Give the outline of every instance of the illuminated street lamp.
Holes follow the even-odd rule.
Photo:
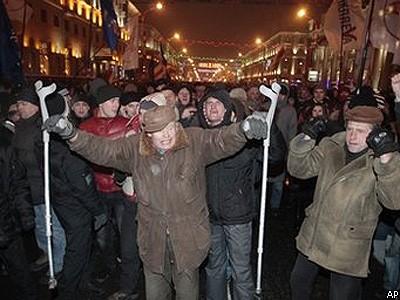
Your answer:
[[[184,54],[187,54],[188,51],[187,48],[183,48],[182,51]]]
[[[181,37],[179,33],[174,33],[173,37],[174,39],[179,41]]]
[[[145,21],[148,14],[153,11],[158,10],[162,10],[163,6],[162,2],[156,2],[158,3],[154,3],[146,10],[140,15],[140,34],[141,44],[142,64],[142,71],[144,71],[146,54],[146,39],[147,41],[145,26]]]
[[[308,24],[308,30],[311,34],[311,43],[309,44],[307,48],[305,69],[306,75],[305,73],[306,81],[308,78],[308,74],[310,70],[308,69],[313,68],[314,63],[313,62],[313,51],[317,44],[319,27],[319,23],[315,19],[311,17],[308,11],[304,8],[300,8],[297,12],[297,16],[298,18],[307,20]]]
[[[297,16],[298,18],[302,18],[306,17],[307,13],[307,10],[304,8],[302,8],[297,11]]]

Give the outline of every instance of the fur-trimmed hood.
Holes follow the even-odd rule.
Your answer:
[[[151,142],[151,138],[148,136],[146,132],[142,132],[140,135],[139,146],[139,153],[140,155],[149,156],[153,156],[158,154],[157,150],[154,148]],[[187,147],[189,144],[189,140],[187,135],[185,131],[180,123],[177,123],[178,128],[177,129],[177,139],[175,144],[171,150],[172,151],[176,151],[183,148]]]

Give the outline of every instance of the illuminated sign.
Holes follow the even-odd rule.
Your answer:
[[[213,69],[217,69],[222,67],[222,64],[220,63],[211,63],[202,62],[198,63],[199,68],[206,68]]]

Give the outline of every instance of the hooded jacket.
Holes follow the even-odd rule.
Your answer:
[[[297,247],[300,252],[307,256],[309,260],[327,269],[339,273],[359,277],[367,277],[372,238],[382,209],[381,205],[391,209],[400,209],[400,187],[399,183],[400,173],[400,154],[396,152],[388,164],[381,164],[379,158],[374,158],[372,150],[368,150],[365,154],[345,165],[345,132],[340,132],[331,137],[326,137],[315,147],[315,140],[303,140],[304,134],[300,134],[292,140],[288,160],[288,170],[292,175],[301,179],[305,179],[318,176],[313,202],[305,211],[306,215],[297,238]]]
[[[220,130],[205,130],[198,128],[190,128],[185,130],[178,124],[177,140],[173,148],[162,156],[154,149],[149,138],[146,133],[113,140],[109,140],[79,131],[75,141],[70,143],[71,149],[95,163],[120,170],[132,174],[135,185],[138,201],[138,239],[139,253],[144,265],[153,272],[162,274],[163,270],[167,235],[169,235],[175,254],[178,272],[199,267],[207,255],[210,244],[210,234],[208,212],[205,196],[205,166],[218,160],[231,155],[243,147],[247,140],[240,128],[240,124],[235,124]]]
[[[211,223],[219,225],[227,225],[242,224],[251,222],[256,215],[257,201],[255,190],[255,185],[258,178],[257,170],[259,170],[263,160],[262,145],[261,141],[252,140],[247,142],[243,148],[232,156],[225,158],[206,167],[206,196],[210,213],[210,219]],[[218,90],[205,96],[199,104],[199,118],[203,128],[210,128],[214,130],[224,125],[232,124],[231,117],[234,110],[234,106],[228,93],[222,90]],[[205,101],[210,97],[218,99],[224,106],[226,110],[223,120],[220,124],[215,127],[211,127],[206,121],[204,106]],[[278,137],[279,131],[275,125],[271,131],[271,139],[273,155],[269,160],[270,164],[276,164],[285,160],[286,153],[286,149],[282,135],[280,141]]]

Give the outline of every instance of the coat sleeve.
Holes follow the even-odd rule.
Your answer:
[[[246,144],[247,140],[244,134],[240,128],[240,123],[234,123],[232,125],[218,129],[206,130],[198,129],[195,137],[196,141],[201,143],[201,152],[205,160],[206,165],[210,164],[223,158],[229,157],[238,151]]]
[[[291,175],[300,179],[306,179],[311,178],[317,176],[319,172],[319,168],[321,163],[324,158],[324,149],[326,146],[325,139],[317,146],[315,146],[316,141],[312,139],[305,139],[305,135],[301,133],[295,137],[290,144],[290,148],[288,158],[287,167],[288,171]]]
[[[66,158],[64,161],[64,165],[63,167],[70,191],[87,209],[94,217],[103,213],[103,208],[98,196],[96,188],[92,171],[90,167],[82,159],[71,153],[68,153]]]
[[[79,130],[74,142],[68,142],[70,149],[79,154],[88,160],[95,164],[120,170],[127,173],[131,172],[129,166],[126,162],[133,159],[135,155],[133,148],[138,142],[138,136],[136,135],[120,138],[113,140],[98,136]]]
[[[400,191],[399,179],[400,177],[400,153],[395,152],[393,157],[388,163],[384,164],[380,163],[379,157],[374,159],[374,170],[376,174],[376,190],[379,201],[387,208],[394,210],[400,210],[400,197],[399,199]]]
[[[10,187],[12,187],[11,192],[12,198],[14,202],[14,206],[16,210],[18,216],[17,218],[22,226],[23,230],[27,231],[33,228],[35,224],[33,207],[27,178],[25,169],[20,161],[14,156],[11,160]]]

